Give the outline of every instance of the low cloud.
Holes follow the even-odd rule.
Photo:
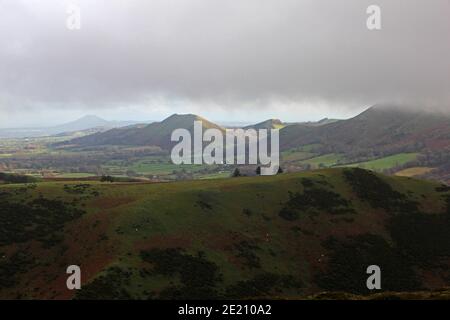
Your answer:
[[[28,112],[37,109],[111,109],[127,106],[151,108],[158,103],[169,110],[177,110],[181,104],[194,105],[206,112],[225,110],[247,113],[282,104],[297,115],[305,106],[318,105],[353,110],[375,103],[389,101],[420,104],[429,107],[450,108],[450,2],[446,0],[425,1],[421,0],[340,0],[252,0],[236,1],[214,0],[96,0],[62,1],[0,0],[0,114]],[[382,31],[369,31],[366,27],[366,8],[373,3],[382,8]],[[82,30],[71,31],[66,28],[66,9],[69,2],[81,7]]]

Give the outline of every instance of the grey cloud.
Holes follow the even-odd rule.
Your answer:
[[[246,0],[238,1],[216,0],[130,0],[28,1],[0,0],[0,110],[18,110],[42,106],[48,108],[97,107],[112,108],[129,104],[144,105],[155,97],[188,100],[199,105],[257,109],[281,101],[288,101],[293,108],[300,108],[303,102],[320,101],[332,105],[361,106],[383,101],[403,101],[450,107],[450,2],[446,0],[342,0]],[[82,11],[82,28],[79,32],[65,29],[66,3],[78,3]],[[381,5],[383,29],[375,32],[366,30],[366,8],[371,4]]]

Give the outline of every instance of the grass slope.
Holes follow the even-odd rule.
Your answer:
[[[286,174],[270,177],[251,177],[152,184],[140,183],[78,183],[48,182],[33,184],[0,185],[0,298],[52,298],[111,299],[244,298],[271,297],[293,299],[310,297],[324,291],[363,295],[369,293],[365,286],[367,265],[377,264],[382,268],[383,290],[398,292],[436,289],[450,285],[450,189],[435,183],[400,177],[387,177],[359,169],[326,169],[300,174]],[[73,264],[80,265],[82,272],[82,290],[75,292],[66,289],[66,267]]]
[[[371,170],[380,171],[382,170],[400,166],[409,162],[416,160],[419,154],[417,153],[401,153],[374,160],[353,164],[347,165],[345,166],[352,167],[358,167]]]

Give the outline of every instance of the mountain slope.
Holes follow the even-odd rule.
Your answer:
[[[99,127],[107,127],[111,125],[111,122],[108,121],[94,115],[87,115],[83,117],[74,121],[57,126],[49,128],[52,131],[56,133],[76,131]]]
[[[220,130],[224,130],[223,128],[198,116],[191,114],[180,115],[175,114],[160,122],[155,122],[143,127],[142,126],[136,127],[137,126],[118,128],[112,129],[108,131],[98,133],[69,141],[66,144],[81,146],[114,145],[147,145],[158,146],[164,149],[169,149],[172,144],[171,139],[171,135],[174,130],[181,128],[186,129],[192,133],[194,125],[194,121],[202,121],[203,129],[215,128]]]
[[[292,125],[283,129],[280,134],[281,147],[285,150],[291,148],[311,144],[321,144],[326,151],[349,154],[374,152],[380,154],[389,154],[408,151],[420,151],[424,149],[432,150],[450,147],[450,117],[442,114],[435,114],[422,111],[408,111],[393,107],[374,106],[353,118],[332,123],[317,127],[309,127],[302,125]]]
[[[154,184],[86,183],[39,183],[35,186],[15,185],[0,186],[0,251],[3,257],[0,261],[0,298],[69,298],[98,299],[258,298],[271,297],[283,299],[309,297],[324,291],[368,294],[366,267],[373,264],[380,266],[382,274],[382,291],[404,292],[436,289],[450,285],[450,189],[435,183],[405,178],[383,176],[359,169],[328,169],[312,172],[264,177],[250,177],[205,181]],[[80,265],[82,272],[82,289],[77,291],[66,290],[66,267],[73,264]]]

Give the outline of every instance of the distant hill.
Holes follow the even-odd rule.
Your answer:
[[[294,170],[308,170],[312,168],[336,166],[355,166],[379,171],[390,174],[408,175],[437,180],[450,184],[450,113],[432,112],[425,109],[411,109],[387,105],[376,105],[350,119],[337,121],[317,126],[302,124],[292,124],[282,129],[280,133],[280,148],[283,152],[284,164]]]
[[[174,130],[183,128],[193,133],[194,121],[202,121],[203,129],[215,128],[220,130],[224,130],[222,127],[196,115],[190,114],[174,114],[160,122],[155,122],[145,126],[132,126],[112,129],[105,132],[101,132],[87,136],[71,140],[63,144],[67,144],[80,147],[106,145],[127,145],[140,146],[145,145],[158,146],[164,149],[168,149],[173,144],[171,141],[171,135]]]
[[[172,144],[170,140],[171,133],[176,129],[183,128],[192,132],[194,121],[202,121],[204,129],[212,128],[216,128],[220,130],[225,130],[225,128],[219,125],[194,114],[175,114],[160,122],[154,122],[145,126],[138,125],[115,128],[102,132],[97,132],[90,135],[74,139],[63,144],[84,147],[89,146],[112,145],[132,145],[136,146],[147,145],[151,145],[158,146],[164,149],[168,149]],[[281,129],[288,125],[277,119],[268,119],[268,120],[252,125],[245,126],[244,129]],[[312,122],[304,123],[305,126],[312,127],[324,125],[328,123],[332,123],[338,120],[324,119],[318,122]]]
[[[318,121],[312,121],[296,123],[285,123],[278,119],[269,119],[259,123],[251,125],[245,126],[244,129],[280,129],[280,130],[286,127],[287,126],[295,124],[296,125],[302,125],[310,127],[316,127],[321,126],[339,121],[341,121],[337,119],[333,119],[325,118]]]
[[[72,132],[89,130],[92,132],[104,131],[113,128],[127,126],[140,123],[136,121],[108,121],[94,115],[87,115],[83,117],[71,122],[55,126],[47,127],[25,128],[20,128],[0,129],[0,138],[16,138],[37,137],[66,134]]]
[[[164,149],[168,149],[172,144],[170,141],[170,136],[175,129],[182,128],[186,129],[192,132],[194,121],[202,121],[204,129],[212,128],[216,128],[220,130],[225,130],[225,128],[219,125],[194,114],[175,114],[160,122],[154,122],[145,126],[131,126],[116,128],[107,131],[94,133],[94,134],[78,138],[68,141],[62,144],[82,147],[106,145],[131,145],[135,146],[148,145],[158,146]],[[268,120],[252,125],[245,126],[244,129],[282,129],[287,125],[278,119],[268,119]],[[312,122],[304,123],[304,126],[311,127],[319,126],[335,122],[336,120],[324,119],[318,122]]]
[[[339,119],[334,119],[324,118],[318,121],[313,121],[301,123],[302,124],[309,126],[322,126],[327,124],[334,123],[340,121]]]
[[[268,119],[268,120],[252,125],[250,125],[243,128],[246,129],[257,129],[255,130],[262,129],[280,129],[284,127],[285,125],[281,120],[277,119]]]
[[[319,144],[329,152],[352,154],[373,152],[381,154],[385,154],[409,151],[432,150],[450,147],[450,117],[446,115],[431,113],[424,111],[412,111],[394,107],[382,106],[374,106],[353,118],[330,123],[319,126],[308,126],[303,124],[291,125],[283,129],[280,134],[281,148],[285,150],[303,145]]]
[[[375,264],[381,268],[381,298],[399,298],[398,292],[405,298],[426,298],[428,291],[448,287],[450,283],[450,188],[433,182],[375,174],[362,169],[329,169],[310,172],[263,177],[250,177],[169,183],[74,183],[43,182],[34,186],[18,185],[0,186],[0,250],[0,299],[198,299],[293,299],[304,298],[321,299],[361,299],[361,295],[374,294],[367,287],[367,267]],[[82,290],[67,290],[65,270],[71,263],[82,267]],[[413,295],[407,292],[424,291]]]
[[[63,132],[67,132],[84,130],[92,128],[101,127],[105,127],[112,126],[113,122],[108,121],[94,115],[87,115],[74,121],[70,122],[60,125],[54,127],[48,128],[51,131],[60,133]]]

